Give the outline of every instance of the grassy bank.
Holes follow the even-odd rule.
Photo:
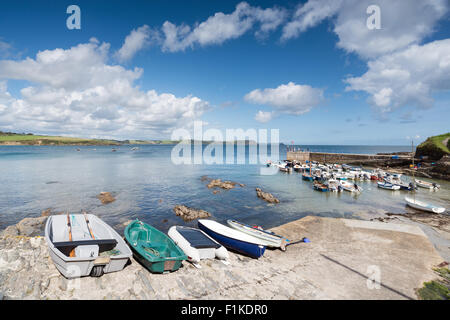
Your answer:
[[[424,156],[428,156],[429,158],[434,160],[438,160],[447,154],[450,154],[449,144],[450,142],[450,132],[444,134],[430,137],[425,141],[418,146],[416,150],[416,157]]]

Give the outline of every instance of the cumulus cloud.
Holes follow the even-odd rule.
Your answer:
[[[277,111],[288,114],[299,115],[309,112],[314,107],[318,105],[323,99],[323,89],[314,88],[308,85],[300,85],[290,82],[287,84],[282,84],[276,88],[256,89],[245,95],[244,99],[251,103],[268,105],[274,107]],[[261,113],[260,118],[263,116]]]
[[[433,102],[432,94],[439,91],[450,90],[450,39],[436,41],[423,45],[413,45],[404,50],[390,54],[385,55],[368,63],[368,71],[360,77],[351,77],[344,80],[348,85],[346,89],[348,91],[353,90],[364,91],[370,95],[369,101],[375,108],[383,113],[389,112],[404,105],[415,105],[419,107],[427,108],[432,106]]]
[[[424,38],[432,33],[436,24],[449,10],[449,4],[447,0],[425,0],[421,1],[409,0],[396,1],[386,0],[379,0],[375,3],[370,0],[310,0],[304,4],[298,7],[291,20],[284,26],[282,39],[286,40],[297,37],[308,29],[317,25],[326,19],[331,19],[334,26],[333,31],[340,37],[337,46],[349,52],[353,52],[366,59],[375,58],[381,55],[403,49],[413,44],[419,44]],[[379,5],[381,13],[381,29],[372,30],[367,27],[366,23],[369,16],[366,12],[368,6],[374,4]]]
[[[121,62],[129,61],[139,51],[151,44],[152,41],[158,41],[159,36],[157,31],[151,30],[148,25],[144,25],[140,27],[131,31],[131,33],[126,37],[122,46],[115,54],[116,58]]]
[[[130,70],[118,65],[107,64],[109,53],[109,44],[105,43],[100,44],[95,38],[89,42],[66,49],[45,50],[37,53],[35,58],[28,58],[21,60],[0,60],[0,124],[4,127],[11,124],[16,129],[28,131],[83,134],[81,135],[116,137],[147,137],[152,134],[157,136],[169,132],[172,128],[187,126],[209,108],[209,103],[195,96],[177,97],[169,93],[158,93],[153,90],[143,91],[133,83],[142,76],[143,69],[137,68]],[[31,84],[21,89],[19,98],[14,98],[7,90],[8,79],[25,80]]]
[[[267,112],[259,110],[255,116],[255,120],[259,122],[264,123],[268,122],[272,119],[273,115],[273,112]]]
[[[279,8],[272,8],[262,9],[258,7],[253,7],[245,2],[241,2],[236,7],[235,11],[229,14],[218,12],[211,16],[206,20],[192,27],[183,24],[178,26],[168,21],[165,22],[162,27],[163,38],[164,38],[162,47],[163,51],[175,52],[184,50],[189,47],[193,47],[196,45],[204,46],[216,44],[221,44],[228,40],[240,37],[251,29],[258,23],[260,28],[256,30],[255,35],[259,37],[266,35],[267,33],[276,29],[285,19],[286,15],[286,10]]]

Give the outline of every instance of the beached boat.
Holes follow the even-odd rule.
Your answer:
[[[264,254],[266,247],[265,242],[260,239],[231,228],[212,220],[199,219],[198,224],[199,228],[223,245],[229,249],[236,251],[254,258],[259,258]]]
[[[91,275],[91,276],[98,277],[104,274],[122,270],[133,254],[120,235],[99,218],[91,214],[68,214],[66,215],[56,215],[48,217],[45,228],[45,239],[49,249],[49,253],[56,267],[65,278],[74,278]]]
[[[282,236],[266,230],[259,226],[254,225],[250,225],[234,220],[227,220],[227,224],[232,228],[250,235],[260,239],[264,241],[266,246],[269,247],[282,248],[280,249],[285,250],[286,243],[290,241]]]
[[[406,204],[409,206],[419,210],[435,213],[441,213],[445,212],[446,209],[443,207],[441,207],[415,199],[407,197],[405,197]]]
[[[353,183],[346,181],[340,181],[342,188],[346,191],[358,193],[362,192],[362,188],[354,183]]]
[[[162,232],[151,226],[138,220],[135,220],[126,227],[124,232],[125,238],[132,250],[136,259],[150,271],[153,273],[162,273],[168,271],[175,271],[182,265],[182,261],[188,259],[184,252],[174,243],[175,242]]]
[[[313,186],[314,190],[315,190],[323,192],[328,192],[329,190],[328,186],[317,181],[314,181]]]
[[[400,190],[400,186],[394,185],[390,183],[386,182],[378,182],[377,184],[379,188],[390,190]]]
[[[420,187],[429,189],[434,190],[436,190],[440,188],[440,185],[433,183],[421,180],[415,179],[416,185]]]
[[[221,260],[228,260],[229,257],[227,249],[205,233],[202,230],[194,228],[182,226],[172,226],[168,232],[169,237],[180,247],[187,256],[187,260],[195,264],[200,263],[200,260],[217,258]]]

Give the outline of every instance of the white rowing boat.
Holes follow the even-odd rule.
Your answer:
[[[232,228],[255,237],[262,240],[266,246],[271,247],[282,248],[280,249],[285,250],[286,241],[290,241],[285,238],[281,236],[271,232],[263,229],[257,226],[253,226],[234,220],[227,220],[227,224]]]
[[[49,253],[56,267],[65,278],[74,278],[91,275],[91,276],[98,277],[106,273],[114,272],[122,270],[133,254],[121,236],[101,219],[91,214],[70,214],[66,215],[56,215],[48,217],[45,229],[45,239],[49,249]]]
[[[391,184],[392,183],[384,182],[378,182],[377,184],[379,188],[390,190],[400,190],[400,186]]]
[[[420,187],[429,189],[434,190],[434,189],[438,189],[441,187],[438,184],[425,181],[421,180],[415,179],[416,185]]]
[[[435,213],[441,213],[445,212],[446,209],[443,207],[441,207],[415,199],[409,198],[410,197],[405,197],[406,202],[409,206],[419,210]]]

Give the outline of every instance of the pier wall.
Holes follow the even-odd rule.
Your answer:
[[[332,163],[344,163],[359,162],[384,161],[400,161],[402,162],[411,158],[409,156],[401,155],[395,156],[398,158],[393,160],[393,155],[385,155],[363,154],[334,153],[314,152],[310,152],[297,151],[293,152],[287,152],[287,160],[296,160],[301,162],[305,162],[307,160],[315,161],[323,163],[323,162]]]

